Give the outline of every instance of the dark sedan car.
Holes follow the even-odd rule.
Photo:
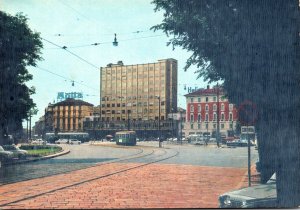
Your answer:
[[[248,146],[248,140],[242,139],[236,139],[238,140],[228,141],[226,144],[227,146],[232,147],[244,147]],[[254,145],[253,141],[250,141],[250,146],[254,146]]]

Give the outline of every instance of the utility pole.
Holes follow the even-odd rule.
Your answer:
[[[29,140],[31,140],[31,118],[32,116],[30,112],[29,121]]]
[[[101,129],[102,125],[101,126],[102,122],[102,117],[101,119],[102,112],[102,67],[100,67],[100,100],[99,105],[100,103],[99,108],[99,122],[98,120],[99,125],[99,129]],[[101,131],[100,133],[99,131],[101,139],[103,139],[101,135]],[[101,121],[101,125],[100,123]]]
[[[128,123],[127,121],[127,127],[129,128],[127,128],[129,132],[130,128],[130,117],[129,119],[130,114],[130,110],[128,110],[127,113],[128,114],[127,119]]]
[[[180,140],[182,146],[182,110],[180,110]]]
[[[246,127],[247,131],[247,134],[246,132],[248,147],[247,145],[248,153],[248,185],[250,188],[251,184],[251,149],[250,140],[248,132],[248,121]]]
[[[219,108],[219,86],[217,82],[217,146],[220,147],[220,123]]]
[[[159,138],[159,145],[160,149],[162,146],[162,142],[160,128],[160,114],[161,116],[160,109],[160,103],[161,105],[160,100],[160,96],[156,96],[157,100],[158,98],[159,104],[159,109],[158,124]]]

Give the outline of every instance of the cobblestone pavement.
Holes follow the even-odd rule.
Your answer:
[[[63,188],[64,185],[67,186],[80,180],[90,179],[96,176],[104,175],[111,171],[121,170],[127,167],[134,167],[139,165],[139,163],[114,163],[108,165],[90,168],[77,171],[67,174],[38,179],[7,185],[0,187],[1,200],[0,205],[25,198],[33,193],[39,196],[3,206],[1,208],[206,208],[211,208],[218,207],[218,196],[223,193],[243,185],[246,168],[228,168],[184,165],[162,164],[154,164],[95,180],[76,185]],[[61,187],[62,189],[58,190],[50,191]]]
[[[29,208],[33,209],[48,208],[155,208],[214,208],[218,207],[218,196],[228,191],[247,186],[247,169],[234,163],[232,167],[228,166],[230,161],[224,162],[221,155],[213,161],[210,160],[213,154],[221,153],[226,160],[231,151],[223,150],[219,148],[202,148],[198,149],[185,147],[170,147],[161,150],[157,150],[149,155],[135,161],[126,161],[104,164],[95,164],[91,167],[56,175],[8,184],[0,186],[0,208]],[[174,158],[153,164],[146,164],[151,160],[157,161],[158,157],[170,154],[177,150],[181,153]],[[243,150],[232,150],[232,154],[242,161],[245,159]],[[147,150],[152,150],[156,148],[150,146]],[[192,161],[192,155],[198,161]],[[73,159],[77,155],[73,153]],[[222,168],[220,164],[226,164]],[[58,159],[64,160],[62,156]],[[174,163],[170,163],[172,159]]]

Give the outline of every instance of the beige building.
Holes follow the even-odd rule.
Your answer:
[[[88,103],[84,101],[70,98],[63,101],[59,102],[55,104],[49,104],[48,108],[45,111],[46,120],[48,125],[47,127],[50,128],[46,130],[49,132],[76,132],[83,131],[83,121],[84,117],[89,116],[91,116],[93,112],[93,104]]]
[[[122,61],[120,61],[116,64],[109,64],[105,67],[101,68],[100,75],[101,117],[102,121],[124,121],[128,119],[128,115],[130,120],[158,120],[159,112],[159,101],[160,103],[160,120],[166,120],[169,113],[177,111],[177,60],[171,58],[169,59],[162,59],[155,63],[151,63],[130,65],[124,65]]]

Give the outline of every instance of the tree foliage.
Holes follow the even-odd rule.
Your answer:
[[[0,83],[0,144],[4,144],[4,136],[15,131],[22,129],[22,120],[27,119],[29,110],[36,105],[30,97],[36,90],[32,87],[30,88],[26,86],[26,82],[32,79],[32,75],[28,72],[27,67],[30,66],[36,66],[36,61],[41,60],[41,52],[42,44],[39,33],[34,32],[27,26],[27,19],[24,15],[20,14],[13,16],[0,11],[0,69],[1,72]]]
[[[210,82],[224,80],[223,85],[227,92],[229,100],[239,106],[245,99],[257,105],[259,114],[256,124],[258,131],[259,155],[263,167],[262,179],[265,183],[275,170],[278,178],[277,187],[279,206],[295,206],[300,204],[300,140],[299,136],[300,102],[299,39],[299,0],[293,0],[202,0],[154,0],[155,11],[163,10],[164,16],[163,22],[153,27],[154,30],[163,30],[167,35],[172,36],[169,43],[175,47],[179,46],[193,53],[187,61],[185,71],[192,65],[198,66],[197,77],[201,77]]]

